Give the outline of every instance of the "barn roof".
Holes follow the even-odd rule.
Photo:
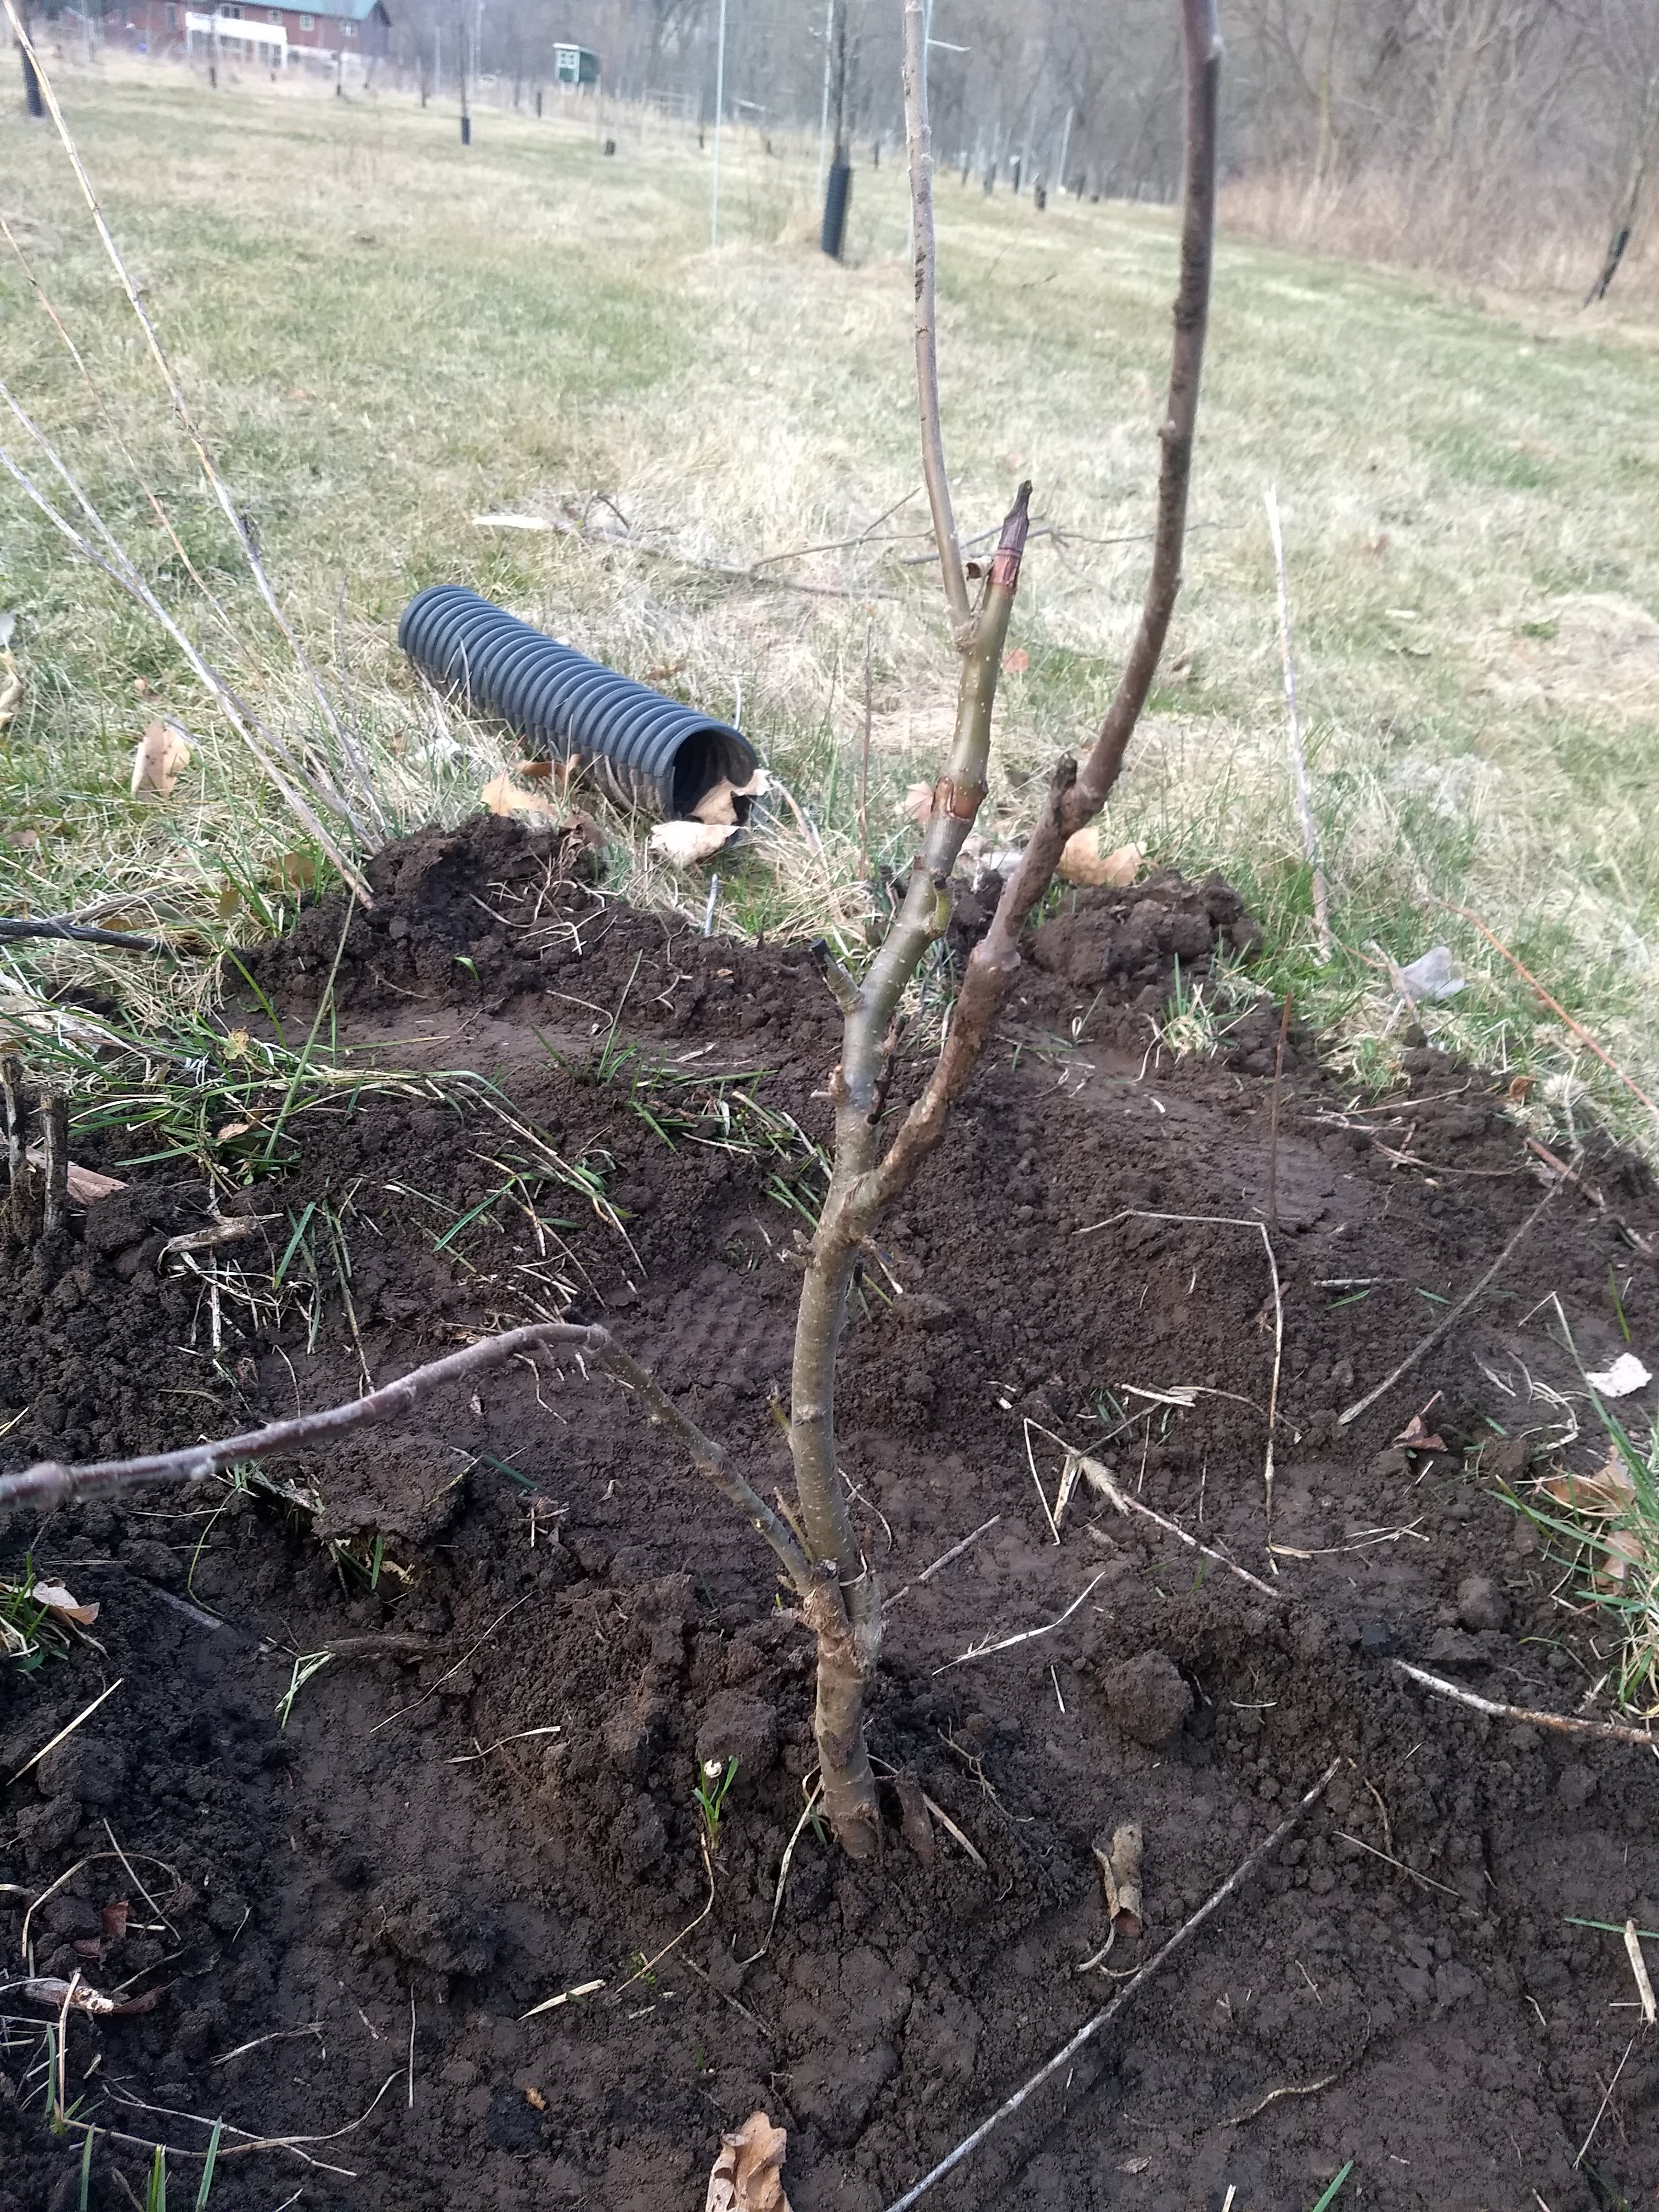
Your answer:
[[[381,0],[314,0],[310,11],[317,15],[362,22],[379,13],[386,13]]]

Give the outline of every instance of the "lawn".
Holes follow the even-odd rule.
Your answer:
[[[179,374],[308,655],[361,738],[390,823],[459,816],[513,752],[510,740],[422,700],[393,644],[402,603],[435,579],[466,580],[598,656],[742,720],[825,840],[819,868],[786,813],[720,882],[723,924],[787,932],[856,915],[858,759],[870,682],[872,844],[903,851],[902,786],[932,768],[955,676],[926,556],[910,367],[905,181],[892,161],[858,169],[847,265],[815,250],[816,146],[726,135],[720,249],[709,250],[710,151],[667,123],[569,121],[485,109],[466,151],[447,107],[189,76],[114,59],[91,71],[63,60],[57,75],[68,120]],[[1109,823],[1162,863],[1229,872],[1267,925],[1261,980],[1297,1000],[1368,1076],[1401,1041],[1386,967],[1449,941],[1470,981],[1428,1028],[1536,1081],[1530,1108],[1559,1132],[1583,1091],[1629,1135],[1651,1145],[1654,1121],[1443,901],[1477,913],[1650,1095],[1659,1091],[1654,750],[1659,724],[1659,334],[1620,312],[1455,296],[1422,280],[1222,241],[1186,576],[1169,658]],[[940,181],[943,399],[964,530],[990,529],[1025,473],[1040,523],[1018,611],[993,801],[1000,832],[1029,817],[1042,763],[1088,732],[1132,629],[1144,575],[1175,252],[1172,216],[1155,208],[991,198]],[[199,947],[283,920],[309,848],[164,635],[5,484],[0,586],[27,691],[0,750],[0,909],[92,909],[195,928]],[[10,252],[0,267],[7,382],[203,651],[290,743],[327,747],[310,692],[258,601],[229,528],[202,482],[48,124],[10,131],[5,220],[86,362],[82,379]],[[1265,486],[1282,501],[1299,679],[1339,950],[1321,965],[1291,794]],[[157,977],[93,953],[18,950],[7,988],[91,981],[152,1024],[205,988],[202,959]],[[194,758],[167,803],[127,796],[131,749],[160,710],[189,729]],[[619,883],[701,910],[707,890],[647,863],[636,846],[615,859]],[[492,511],[585,524],[584,536],[477,526]],[[14,421],[4,443],[44,486],[52,471]]]

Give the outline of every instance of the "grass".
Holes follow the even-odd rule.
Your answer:
[[[950,717],[954,672],[920,532],[901,174],[859,170],[848,266],[814,251],[811,149],[730,134],[720,253],[707,250],[708,162],[685,134],[621,119],[615,161],[574,125],[485,111],[468,155],[438,109],[243,81],[215,95],[185,75],[112,58],[93,71],[57,64],[65,106],[125,249],[295,626],[359,743],[388,824],[456,818],[514,754],[510,741],[421,694],[392,642],[401,605],[428,581],[464,579],[604,659],[743,720],[819,835],[820,852],[785,805],[743,854],[721,856],[715,927],[860,940],[872,903],[859,878],[858,788],[870,628],[871,844],[878,862],[908,849],[900,799]],[[1547,298],[1490,311],[1425,281],[1227,239],[1220,252],[1187,579],[1164,671],[1105,834],[1192,872],[1226,869],[1266,925],[1255,979],[1295,1001],[1366,1080],[1386,1078],[1400,1042],[1383,964],[1451,943],[1470,982],[1423,1021],[1435,1037],[1535,1082],[1529,1110],[1558,1130],[1585,1096],[1622,1132],[1651,1146],[1653,1123],[1442,900],[1476,911],[1651,1094],[1659,1090],[1659,852],[1650,793],[1659,687],[1659,421],[1651,332],[1616,308],[1588,324]],[[327,860],[271,794],[173,647],[7,489],[0,587],[27,692],[0,744],[0,911],[97,910],[174,934],[175,963],[32,945],[0,962],[0,1019],[64,1034],[40,996],[70,981],[115,998],[135,1035],[163,1031],[208,1002],[212,951],[285,926]],[[940,182],[944,403],[964,530],[994,525],[1021,471],[1035,477],[1038,517],[1071,534],[1034,541],[1016,624],[1028,666],[1005,680],[989,829],[1000,839],[1030,817],[1044,762],[1087,733],[1132,629],[1146,556],[1149,522],[1175,238],[1167,210],[985,197]],[[167,604],[272,729],[345,775],[148,368],[47,128],[15,132],[6,219],[86,357],[101,406],[70,366],[15,260],[0,270],[10,381]],[[1340,951],[1321,967],[1289,788],[1263,485],[1280,488],[1309,753]],[[187,726],[195,755],[171,800],[131,800],[127,763],[146,721],[164,710]],[[611,883],[702,919],[708,876],[681,877],[621,839]],[[762,573],[849,597],[733,582],[691,564],[753,561],[857,535],[886,516],[863,545],[771,562]],[[476,528],[496,509],[585,520],[606,539]],[[163,500],[179,545],[152,519],[132,463]]]
[[[1622,1710],[1649,1719],[1659,1715],[1659,1423],[1640,1441],[1592,1394],[1607,1448],[1602,1465],[1589,1474],[1559,1473],[1541,1478],[1514,1495],[1514,1503],[1532,1519],[1572,1577],[1580,1611],[1606,1621],[1614,1632],[1615,1650],[1607,1668],[1608,1684]]]

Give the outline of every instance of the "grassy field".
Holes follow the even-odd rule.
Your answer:
[[[433,712],[401,666],[392,636],[405,598],[433,580],[465,580],[597,655],[742,720],[826,840],[820,866],[785,815],[721,880],[726,927],[810,928],[860,915],[854,807],[869,630],[875,746],[872,842],[901,851],[900,796],[950,712],[955,676],[921,532],[902,171],[859,169],[848,265],[815,251],[815,149],[727,136],[720,250],[708,250],[709,155],[683,133],[622,121],[609,159],[589,126],[486,111],[466,153],[448,110],[247,82],[222,89],[129,62],[88,72],[64,61],[57,76],[69,120],[192,403],[306,647],[361,737],[392,823],[456,815],[513,752],[499,732]],[[1184,869],[1225,868],[1268,926],[1262,981],[1285,985],[1370,1074],[1399,1041],[1384,964],[1450,942],[1471,981],[1427,1026],[1537,1081],[1535,1109],[1559,1127],[1583,1089],[1627,1133],[1651,1146],[1655,1124],[1442,900],[1476,911],[1651,1094],[1659,1093],[1659,849],[1654,793],[1659,718],[1659,332],[1547,301],[1480,302],[1392,275],[1225,240],[1220,253],[1187,576],[1167,665],[1109,828]],[[1015,622],[1028,666],[1006,679],[994,807],[1001,831],[1030,815],[1042,763],[1085,736],[1109,692],[1142,586],[1174,264],[1168,211],[995,197],[940,182],[943,385],[963,529],[990,529],[1027,472],[1040,521]],[[80,561],[5,480],[0,587],[27,689],[0,748],[0,911],[92,908],[197,927],[204,945],[283,916],[301,836],[159,629]],[[233,535],[203,485],[50,127],[13,122],[3,210],[33,273],[83,354],[82,378],[9,250],[0,265],[7,382],[207,655],[291,741],[321,744],[310,696],[254,596]],[[1320,966],[1291,798],[1265,485],[1283,502],[1303,702],[1340,951]],[[0,967],[0,993],[92,981],[155,1023],[201,988],[202,962],[158,982],[96,954],[15,948]],[[127,796],[131,748],[160,707],[187,726],[195,757],[169,802]],[[702,908],[707,884],[653,870],[636,848],[616,867],[635,892]],[[489,510],[580,519],[626,544],[477,527]],[[158,494],[216,612],[147,505],[135,468]],[[51,470],[10,419],[4,443],[44,485]],[[764,561],[760,580],[736,580],[694,564]],[[869,532],[860,546],[770,559]]]

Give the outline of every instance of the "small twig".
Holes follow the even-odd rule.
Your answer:
[[[1635,2039],[1632,2036],[1605,2092],[1589,2130],[1572,2163],[1572,2170],[1577,2171],[1589,2151],[1610,2102],[1615,2087],[1633,2047]]]
[[[1321,1796],[1343,1765],[1340,1759],[1334,1759],[1289,1814],[1139,1970],[1103,2008],[1091,2017],[1046,2063],[943,2160],[887,2209],[887,2212],[906,2212],[973,2152],[1001,2122],[1017,2112],[1040,2087],[1069,2064],[1079,2051],[1118,2014],[1140,1987],[1152,1978],[1212,1915],[1279,1847]]]
[[[1492,1264],[1472,1287],[1384,1380],[1339,1415],[1339,1426],[1346,1426],[1369,1409],[1418,1365],[1429,1351],[1447,1335],[1495,1278],[1554,1200],[1562,1185],[1556,1181],[1510,1239]]]
[[[1363,1851],[1392,1866],[1424,1887],[1455,1898],[1462,1894],[1455,1889],[1424,1875],[1387,1850],[1380,1850],[1346,1832],[1338,1832],[1341,1840],[1352,1844]]]
[[[890,1608],[911,1589],[926,1583],[944,1567],[963,1554],[983,1534],[1000,1522],[1001,1515],[994,1515],[974,1531],[948,1549],[915,1577],[914,1583],[906,1583],[884,1602]]]
[[[1615,1722],[1595,1721],[1545,1712],[1490,1700],[1404,1661],[1396,1659],[1393,1663],[1398,1671],[1434,1692],[1489,1717],[1537,1726],[1567,1734],[1581,1735],[1629,1743],[1659,1752],[1659,1735]]]
[[[1316,2081],[1304,2085],[1285,2085],[1268,2092],[1244,2112],[1233,2118],[1224,2124],[1234,2128],[1242,2127],[1275,2103],[1282,2100],[1307,2098],[1320,2093],[1334,2085],[1348,2071],[1354,2062],[1351,2062]]]
[[[1296,803],[1306,857],[1310,869],[1315,915],[1322,959],[1328,962],[1332,954],[1328,892],[1310,801],[1298,707],[1291,631],[1288,586],[1276,488],[1270,483],[1264,496],[1277,573],[1279,628],[1286,700]]]
[[[118,1679],[108,1686],[9,1777],[8,1786],[20,1780],[52,1751],[75,1732],[108,1697],[122,1686],[125,1677]]]
[[[971,1649],[932,1671],[938,1674],[962,1664],[1000,1653],[1054,1632],[1073,1615],[1103,1577],[1106,1570],[1096,1574],[1066,1609],[1054,1620],[1032,1630],[1019,1632],[989,1644]]]
[[[923,1791],[922,1801],[929,1812],[954,1838],[969,1858],[982,1871],[988,1871],[986,1860],[959,1826],[937,1802]]]
[[[158,954],[169,949],[161,942],[136,934],[75,924],[64,916],[33,918],[0,917],[0,942],[29,939],[51,939],[85,943],[115,950]]]
[[[822,1793],[821,1788],[815,1784],[806,1797],[805,1807],[782,1855],[775,1893],[774,1902],[766,1937],[758,1951],[738,1963],[746,1968],[764,1955],[769,1947],[781,1909],[794,1851],[800,1837],[811,1820]]]
[[[1638,1932],[1633,1919],[1627,1918],[1623,1931],[1623,1940],[1638,1990],[1645,2026],[1651,2027],[1659,2021],[1659,2006],[1656,2005],[1655,1992],[1642,1949]]]
[[[520,2016],[521,2021],[601,1991],[607,1985],[602,1978],[587,1981],[559,1992],[534,2006],[526,2014]]]
[[[410,1989],[410,2027],[408,2043],[407,2076],[407,2109],[412,2110],[414,2104],[414,2069],[416,2028],[416,2014],[415,1991],[412,1981]]]
[[[1277,1203],[1277,1170],[1280,1121],[1282,1073],[1285,1051],[1294,995],[1287,988],[1278,1034],[1270,1116],[1270,1149],[1267,1218],[1271,1228],[1278,1226]]]

